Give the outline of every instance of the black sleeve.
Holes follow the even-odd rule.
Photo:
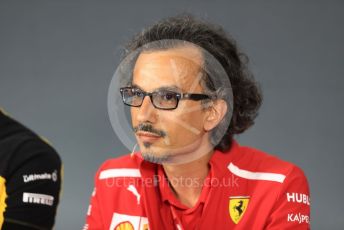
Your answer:
[[[61,161],[55,150],[49,145],[37,138],[37,140],[30,140],[20,145],[12,156],[8,164],[6,187],[7,195],[6,204],[7,206],[4,215],[4,221],[2,230],[39,229],[52,229],[55,220],[56,210],[58,205],[61,186]]]

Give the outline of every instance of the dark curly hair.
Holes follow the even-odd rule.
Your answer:
[[[147,28],[133,38],[126,46],[127,54],[151,42],[168,39],[175,39],[190,42],[201,47],[211,54],[222,65],[228,76],[231,84],[233,95],[233,108],[231,121],[229,126],[225,128],[226,130],[225,134],[214,148],[224,152],[230,148],[232,141],[233,135],[242,133],[254,124],[254,120],[258,114],[258,110],[262,102],[262,96],[260,88],[258,84],[254,79],[247,67],[248,60],[247,56],[239,51],[235,41],[225,33],[225,32],[220,26],[212,24],[196,18],[189,14],[183,14],[172,17],[166,18]],[[208,76],[205,80],[205,85],[212,86],[211,80]],[[211,89],[214,91],[217,89]]]

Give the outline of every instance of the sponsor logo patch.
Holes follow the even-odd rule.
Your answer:
[[[286,193],[288,203],[289,202],[298,203],[302,203],[308,205],[310,205],[310,199],[308,195],[300,193]]]
[[[54,197],[50,195],[34,193],[30,193],[24,192],[23,195],[23,202],[26,203],[38,204],[52,206],[54,202]]]
[[[249,201],[250,196],[231,196],[229,200],[229,213],[232,220],[237,225],[242,218],[247,208]]]
[[[115,228],[115,230],[134,230],[134,228],[132,224],[128,221],[124,221],[126,222],[122,222],[118,224]]]
[[[289,213],[287,216],[287,221],[290,222],[295,222],[300,224],[305,223],[309,224],[310,223],[310,219],[308,215],[306,215],[299,213]]]
[[[112,219],[110,227],[110,229],[121,230],[149,230],[148,218],[147,217],[137,216],[128,215],[124,214],[114,213]]]
[[[23,175],[23,179],[24,183],[32,182],[38,180],[51,180],[55,182],[56,182],[58,178],[57,171],[58,170],[55,170],[51,173],[47,173],[35,174]]]
[[[139,205],[140,204],[140,200],[141,196],[138,192],[135,186],[133,185],[129,185],[127,189],[129,191],[135,196],[137,200],[137,204]]]
[[[5,182],[6,182],[5,178],[4,178],[0,176],[0,230],[4,219],[3,213],[4,213],[7,206],[5,201],[7,197]]]

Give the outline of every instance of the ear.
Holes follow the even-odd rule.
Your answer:
[[[204,129],[205,131],[209,131],[216,127],[221,121],[227,112],[227,104],[224,100],[220,99],[218,99],[212,103],[212,107],[211,105],[207,110],[204,121]]]

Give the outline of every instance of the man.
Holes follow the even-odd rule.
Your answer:
[[[241,146],[233,139],[233,135],[242,133],[252,125],[262,101],[260,91],[248,72],[234,41],[227,37],[221,28],[195,19],[187,14],[163,20],[145,30],[134,38],[128,46],[129,53],[139,49],[134,59],[133,69],[128,74],[132,78],[119,89],[124,103],[130,107],[131,121],[140,150],[129,155],[107,161],[100,168],[95,177],[95,187],[87,215],[87,222],[84,229],[232,229],[309,229],[310,206],[308,183],[302,171],[292,164],[253,148]],[[219,68],[209,64],[207,53],[212,55],[225,71],[225,75],[212,76],[210,69],[215,73]],[[231,87],[223,87],[219,84],[213,84],[220,78],[230,79]],[[219,138],[216,134],[220,128],[226,132]],[[223,121],[232,113],[230,124]],[[232,95],[232,105],[230,99],[224,95]],[[157,41],[159,45],[149,45]]]
[[[18,122],[8,116],[0,109],[0,229],[5,230],[35,230],[52,229],[56,213],[57,206],[59,202],[59,197],[61,186],[61,161],[57,153],[49,144]]]

